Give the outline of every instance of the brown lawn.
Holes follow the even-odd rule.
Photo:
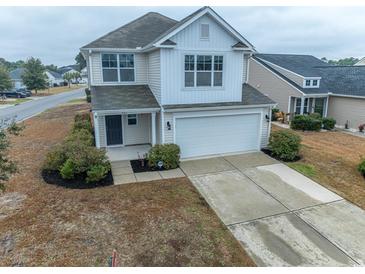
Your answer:
[[[316,174],[311,177],[319,183],[339,194],[339,195],[365,209],[365,178],[357,171],[357,167],[362,157],[365,157],[365,138],[358,137],[337,131],[329,132],[306,132],[296,131],[302,138],[302,142],[303,146],[301,150],[302,159],[298,163],[308,164],[313,166]],[[273,131],[282,129],[273,124]]]
[[[66,86],[54,87],[48,89],[42,90],[38,90],[36,95],[34,89],[32,92],[33,96],[45,96],[52,95],[64,92],[66,92],[82,88],[86,87],[86,85],[80,85],[82,84],[77,85],[75,84],[71,84],[71,87]]]
[[[88,104],[72,104],[54,109],[26,121],[26,127],[21,136],[12,138],[13,144],[11,155],[18,163],[20,170],[7,184],[7,190],[5,194],[17,199],[4,212],[0,207],[0,266],[20,265],[29,266],[106,266],[108,257],[116,249],[119,266],[254,266],[253,262],[199,194],[187,178],[108,187],[86,190],[71,190],[44,183],[40,176],[41,164],[47,151],[62,140],[71,127],[73,117],[77,111],[87,111]]]

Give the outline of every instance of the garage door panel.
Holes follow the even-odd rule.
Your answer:
[[[176,142],[181,148],[183,158],[201,156],[214,154],[227,153],[239,151],[258,150],[259,136],[260,114],[246,114],[244,115],[230,115],[224,116],[177,118],[175,127],[176,133]]]

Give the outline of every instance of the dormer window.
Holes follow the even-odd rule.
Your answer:
[[[209,38],[209,24],[201,24],[200,27],[200,39],[204,40],[208,40]]]
[[[307,88],[318,88],[319,86],[320,80],[318,79],[305,79],[304,82],[304,87]]]

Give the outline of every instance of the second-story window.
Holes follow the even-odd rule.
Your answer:
[[[207,55],[185,55],[184,64],[184,68],[185,72],[184,74],[185,78],[184,85],[186,87],[223,87],[223,56]]]
[[[102,54],[102,64],[103,82],[134,82],[135,78],[134,67],[134,54]]]
[[[118,66],[117,55],[115,54],[103,54],[102,57],[103,77],[103,81],[106,82],[118,82]]]

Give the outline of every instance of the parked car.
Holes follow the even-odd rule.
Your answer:
[[[19,92],[23,92],[28,96],[26,97],[30,97],[32,95],[31,91],[25,88],[19,88],[15,91]]]
[[[6,90],[8,91],[4,91],[0,92],[0,96],[7,98],[24,98],[28,97],[27,93],[22,91],[12,90]]]

